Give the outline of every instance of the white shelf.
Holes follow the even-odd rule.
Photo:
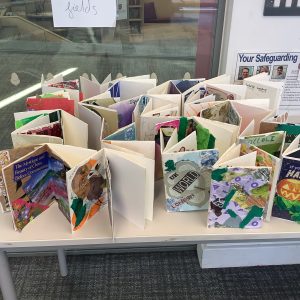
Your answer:
[[[57,204],[53,204],[49,209],[35,219],[24,228],[22,232],[16,232],[13,227],[12,219],[10,213],[0,214],[0,248],[34,247],[68,246],[75,246],[101,244],[112,244],[112,233],[109,219],[108,208],[104,207],[101,211],[88,221],[83,228],[72,234],[70,224],[59,210]]]
[[[207,228],[207,211],[195,212],[167,212],[165,208],[163,185],[159,184],[156,190],[158,196],[155,200],[154,211],[154,218],[152,222],[148,222],[144,231],[138,228],[120,216],[115,217],[115,241],[118,243],[132,243],[155,242],[188,242],[215,241],[234,241],[259,240],[300,239],[300,224],[293,222],[276,218],[272,218],[270,223],[264,222],[262,229],[246,229],[224,228]]]
[[[254,230],[241,229],[207,228],[206,224],[207,212],[182,212],[168,213],[165,209],[163,187],[160,181],[157,185],[156,192],[157,196],[154,207],[154,218],[152,222],[148,222],[144,230],[140,229],[117,214],[114,215],[115,225],[115,241],[112,240],[112,235],[107,206],[84,225],[81,230],[72,234],[70,225],[65,218],[59,211],[57,205],[52,205],[49,209],[27,226],[21,233],[14,231],[10,214],[0,214],[0,248],[7,249],[11,248],[26,247],[77,246],[90,245],[135,244],[139,243],[176,242],[197,243],[201,242],[216,241],[229,242],[259,240],[268,241],[292,239],[300,239],[300,225],[292,222],[276,218],[272,218],[270,223],[264,223],[262,228]]]

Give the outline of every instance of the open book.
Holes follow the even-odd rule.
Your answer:
[[[30,145],[46,143],[55,143],[82,147],[86,148],[88,145],[88,125],[82,121],[62,110],[55,110],[53,111],[37,111],[19,112],[14,114],[16,125],[25,124],[12,132],[11,134],[13,145],[16,148]]]
[[[260,125],[259,133],[264,133],[276,131],[283,131],[286,133],[284,149],[286,149],[300,133],[300,121],[299,117],[294,116],[290,116],[287,112],[280,115],[275,115],[271,117],[270,116],[262,120],[261,124]]]
[[[247,144],[241,144],[237,145],[233,145],[219,160],[213,167],[210,192],[208,220],[208,227],[258,228],[261,228],[264,213],[270,212],[275,191],[272,182],[276,181],[276,174],[278,174],[280,160],[273,156],[254,146]]]
[[[282,164],[280,173],[277,185],[277,191],[272,212],[272,216],[294,221],[300,224],[300,157],[300,149],[299,145],[300,139],[300,134],[290,145],[284,152],[282,156]]]
[[[105,126],[104,131],[104,136],[109,135],[115,132],[119,129],[132,123],[133,119],[133,112],[139,99],[138,97],[130,99],[117,102],[112,98],[107,95],[103,95],[102,94],[103,98],[99,97],[93,97],[89,99],[84,100],[80,103],[78,108],[79,112],[79,118],[85,122],[89,125],[89,148],[96,149],[100,149],[100,133],[102,130],[102,126]]]
[[[276,132],[271,132],[262,134],[252,135],[240,135],[239,140],[241,142],[246,142],[252,145],[254,145],[270,154],[280,158],[283,150],[285,138],[285,132],[283,131],[278,131]]]
[[[111,225],[113,230],[113,221],[114,211],[139,227],[144,228],[146,220],[152,220],[153,216],[154,171],[153,144],[148,143],[140,144],[132,143],[128,146],[121,143],[117,145],[113,142],[105,142],[105,149],[98,151],[76,147],[53,144],[45,144],[41,146],[36,146],[32,151],[4,167],[3,172],[4,181],[15,229],[21,231],[37,217],[42,217],[44,211],[48,209],[53,203],[57,202],[59,210],[67,219],[73,232],[78,230],[107,203],[111,220]]]
[[[199,91],[201,84],[204,80],[204,78],[200,78],[198,79],[188,79],[170,80],[163,83],[154,88],[150,89],[147,93],[150,95],[180,95],[180,106],[179,115],[183,114],[183,107],[186,100],[197,92]]]
[[[137,131],[137,138],[140,140],[148,140],[153,141],[155,136],[155,124],[170,120],[177,119],[180,115],[180,95],[142,95],[139,100],[133,113]]]
[[[251,98],[258,99],[265,98],[270,99],[270,104],[269,109],[273,111],[277,111],[279,107],[282,92],[283,88],[283,82],[278,82],[270,81],[270,76],[266,73],[262,73],[243,79],[243,85],[247,87],[246,94],[245,98]]]
[[[24,156],[30,152],[34,150],[34,146],[27,146],[29,147],[24,147],[13,149],[1,150],[0,153],[0,207],[3,213],[4,212],[9,212],[10,210],[7,194],[6,187],[4,183],[4,181],[2,173],[2,169],[6,166],[18,159]]]
[[[143,229],[146,225],[147,220],[152,221],[153,217],[154,185],[155,150],[154,141],[137,141],[133,139],[122,138],[127,135],[122,133],[109,136],[104,139],[101,144],[106,151],[112,175],[112,186],[114,187],[112,191],[113,205],[113,210],[124,216],[130,222]],[[126,128],[118,131],[126,131]]]
[[[207,209],[209,193],[211,166],[212,167],[219,157],[219,151],[215,149],[215,142],[218,137],[213,135],[209,130],[203,126],[195,119],[190,119],[183,118],[172,124],[164,123],[160,124],[160,145],[162,153],[162,165],[166,199],[166,206],[168,211],[186,211]]]
[[[40,95],[28,97],[26,101],[26,109],[30,111],[33,110],[37,111],[38,110],[51,110],[60,109],[65,111],[72,115],[76,114],[75,113],[75,101],[73,100],[68,92],[61,91],[57,91],[59,92],[45,93]]]

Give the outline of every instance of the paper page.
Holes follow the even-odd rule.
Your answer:
[[[216,138],[215,145],[216,149],[218,149],[221,156],[236,140],[238,135],[239,127],[229,124],[208,120],[201,118],[195,118],[196,122],[200,124],[209,130],[212,135]]]
[[[95,106],[93,105],[89,105],[85,104],[85,106],[101,116],[107,122],[107,126],[106,130],[108,134],[114,133],[114,132],[118,130],[118,116],[117,111],[111,109],[100,107]]]
[[[75,117],[63,111],[62,112],[62,120],[63,130],[64,144],[86,148],[88,147],[88,124],[87,124]]]
[[[29,135],[21,134],[11,133],[11,136],[14,149],[15,148],[41,144],[46,143],[63,144],[63,139],[62,139],[58,137],[43,135]]]
[[[125,159],[120,152],[112,150],[105,150],[108,159],[111,172],[112,188],[113,210],[117,212],[130,222],[142,229],[145,227],[145,204],[146,182],[146,169],[143,167],[129,160]],[[131,173],[131,177],[127,175]]]
[[[151,89],[156,86],[156,79],[132,79],[128,78],[126,79],[120,80],[120,99],[121,101],[145,94],[150,89]]]
[[[154,160],[155,158],[155,148],[154,141],[110,141],[109,142],[111,145],[121,147],[136,153],[142,154],[146,158]],[[106,143],[109,141],[107,141],[103,141]]]
[[[208,90],[209,94],[214,94],[216,97],[216,101],[229,100],[233,100],[249,98],[246,95],[247,87],[243,86],[243,85],[223,84],[206,84],[207,92]],[[257,97],[255,98],[259,98],[261,97]]]
[[[156,124],[164,122],[178,119],[178,116],[170,116],[168,117],[142,117],[140,121],[140,140],[144,140],[153,141],[155,138],[156,131],[155,128]]]
[[[92,81],[84,77],[80,76],[80,80],[81,90],[85,99],[95,96],[101,93],[100,85],[98,82]]]
[[[8,165],[12,163],[31,152],[36,148],[39,146],[30,146],[28,147],[22,147],[15,149],[1,150],[0,153],[0,208],[2,212],[2,213],[9,212],[10,208],[6,189],[4,182],[2,171],[3,168]]]
[[[279,106],[282,90],[283,84],[278,82],[262,81],[261,82],[251,79],[252,77],[245,79],[243,83],[247,88],[246,97],[244,98],[266,98],[270,99],[270,107],[268,107],[272,110],[277,110]]]
[[[253,152],[248,154],[234,158],[230,160],[220,163],[216,166],[220,167],[249,167],[256,166],[256,162],[257,152]]]
[[[40,147],[7,166],[3,170],[4,179],[6,184],[8,197],[12,213],[14,225],[16,230],[20,231],[30,222],[36,217],[41,214],[53,203],[54,199],[58,201],[60,209],[68,219],[68,212],[64,208],[67,199],[66,186],[66,180],[64,175],[66,171],[66,167],[62,161],[56,157],[52,156],[47,145]]]
[[[68,195],[70,215],[71,225],[72,232],[78,230],[84,226],[85,222],[96,214],[102,207],[108,203],[108,182],[109,178],[106,177],[108,165],[104,150],[100,150],[100,151],[67,172],[67,179]]]
[[[88,124],[88,148],[98,150],[100,150],[101,145],[100,144],[100,136],[102,124],[102,118],[94,112],[87,108],[79,102],[78,111],[79,116],[78,114],[79,119]]]
[[[247,105],[248,100],[245,104],[239,103],[234,102],[236,101],[232,101],[233,106],[241,117],[242,118],[241,127],[241,131],[243,131],[249,124],[253,119],[255,123],[255,127],[254,129],[255,133],[258,133],[259,131],[260,122],[266,117],[270,115],[272,112],[271,110],[267,110],[260,108]]]
[[[282,160],[282,164],[277,185],[276,191],[277,191],[274,201],[272,212],[272,216],[300,223],[300,201],[299,203],[300,195],[299,191],[300,179],[300,160],[292,158],[293,157],[283,156]]]
[[[256,135],[253,135],[240,137],[240,141],[249,143],[256,146],[269,153],[277,157],[281,155],[285,138],[285,133],[282,131],[277,131],[279,132],[274,132]]]
[[[101,139],[108,140],[116,140],[127,141],[131,141],[136,140],[136,128],[135,123],[133,123],[131,124],[126,126],[107,136],[103,138],[102,133],[101,135]]]
[[[223,155],[222,154],[216,163],[215,166],[217,167],[221,164],[227,161],[231,160],[240,156],[241,149],[241,145],[239,144],[233,144],[225,151]]]
[[[197,149],[197,142],[196,131],[194,131],[182,140],[173,146],[164,151],[164,153],[172,153],[181,152],[192,151],[196,151]]]
[[[101,149],[110,149],[126,153],[133,155],[144,157],[144,155],[131,150],[125,148],[117,145],[109,141],[102,140],[101,143]]]
[[[214,100],[211,102],[202,101],[202,99],[199,99],[193,102],[189,103],[188,103],[184,105],[184,116],[188,117],[195,116],[200,116],[202,110],[215,106],[215,105],[220,102],[215,102]],[[216,97],[212,95],[211,95],[207,97],[214,98]],[[206,96],[205,98],[207,98]]]
[[[299,148],[300,144],[300,133],[291,143],[286,149],[283,153],[283,156],[287,156],[288,155],[292,152],[298,148]]]
[[[255,129],[255,122],[253,119],[243,131],[241,129],[240,137],[249,136],[247,135],[252,135],[256,134]]]
[[[230,84],[231,82],[231,76],[227,74],[224,74],[219,76],[203,81],[205,82],[202,83],[207,84]]]
[[[208,218],[208,227],[220,227],[256,229],[261,227],[264,212],[269,196],[269,192],[270,184],[269,180],[270,168],[264,167],[237,167],[227,168],[217,168],[212,171],[212,177]],[[258,199],[255,201],[252,199]]]
[[[203,150],[186,152],[168,153],[162,153],[162,161],[167,211],[172,212],[184,211],[203,210],[207,209],[211,177],[211,169],[217,160],[219,155],[217,150],[211,149],[213,150]]]
[[[162,83],[162,84],[152,88],[147,91],[147,94],[151,95],[154,94],[168,94],[168,92],[171,81],[169,81]]]
[[[174,128],[174,129],[166,145],[165,146],[164,151],[168,151],[171,148],[178,143],[178,132],[177,128]],[[160,130],[162,130],[161,128]]]
[[[58,156],[59,157],[71,167],[74,167],[83,161],[88,159],[90,156],[94,155],[97,151],[95,150],[68,145],[54,144],[47,144],[52,153]]]

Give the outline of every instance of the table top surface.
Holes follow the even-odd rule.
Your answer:
[[[161,243],[176,242],[191,243],[221,241],[231,242],[261,240],[275,240],[300,239],[300,225],[294,222],[289,221],[276,218],[271,218],[271,222],[264,222],[262,228],[256,229],[214,228],[207,228],[207,211],[183,212],[167,212],[165,208],[164,191],[162,184],[160,183],[156,185],[156,197],[154,203],[154,214],[153,221],[147,221],[145,229],[141,229],[118,214],[114,212],[114,239],[110,223],[108,207],[104,207],[79,230],[73,233],[71,231],[71,226],[59,210],[57,204],[53,204],[50,208],[26,226],[22,232],[16,232],[13,227],[12,218],[10,213],[0,214],[0,248],[5,249],[24,247],[30,247],[75,246],[104,245],[121,244]]]

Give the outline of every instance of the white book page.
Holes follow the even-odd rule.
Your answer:
[[[300,140],[300,135],[298,135],[294,140],[287,148],[282,155],[283,156],[289,155],[292,152],[299,148]]]
[[[91,149],[100,150],[101,147],[100,142],[100,136],[102,128],[102,118],[94,112],[87,108],[83,105],[80,102],[78,108],[79,119],[88,124],[88,147]]]
[[[226,166],[231,167],[249,167],[256,166],[256,163],[257,151],[250,153],[224,162],[218,165],[218,167]]]
[[[62,115],[62,128],[63,132],[64,144],[86,148],[88,147],[88,126],[89,125],[84,122],[64,111],[61,111]]]
[[[240,156],[241,149],[241,145],[239,144],[234,144],[229,148],[227,149],[223,155],[221,155],[219,159],[215,164],[217,166],[227,161],[231,160]]]
[[[116,146],[124,148],[133,152],[141,154],[145,157],[151,159],[155,160],[155,142],[153,141],[110,141],[111,145],[116,145]]]
[[[85,99],[95,96],[101,93],[100,86],[101,85],[97,82],[92,81],[84,77],[80,76],[80,82],[81,90]]]
[[[156,79],[132,79],[128,78],[120,81],[120,98],[121,102],[123,100],[130,99],[137,96],[147,93],[148,90],[156,86]]]
[[[179,142],[170,148],[164,151],[164,153],[172,153],[181,152],[192,151],[196,151],[197,149],[197,142],[196,131],[193,132]]]
[[[162,84],[148,90],[147,93],[148,94],[167,94],[168,92],[169,86],[171,82],[172,81],[168,81],[164,83],[162,83]]]
[[[124,158],[124,153],[106,149],[105,152],[108,159],[111,172],[112,197],[113,201],[112,205],[114,210],[130,222],[142,229],[145,227],[145,205],[146,183],[146,169],[143,167],[129,160]]]
[[[98,151],[94,150],[83,148],[67,145],[51,144],[47,144],[48,146],[51,150],[55,154],[64,160],[69,166],[73,168],[74,167],[78,164],[86,160],[91,156],[96,154],[97,152]]]
[[[177,128],[175,128],[171,136],[166,145],[165,144],[164,152],[166,152],[171,148],[178,143],[178,132]]]

